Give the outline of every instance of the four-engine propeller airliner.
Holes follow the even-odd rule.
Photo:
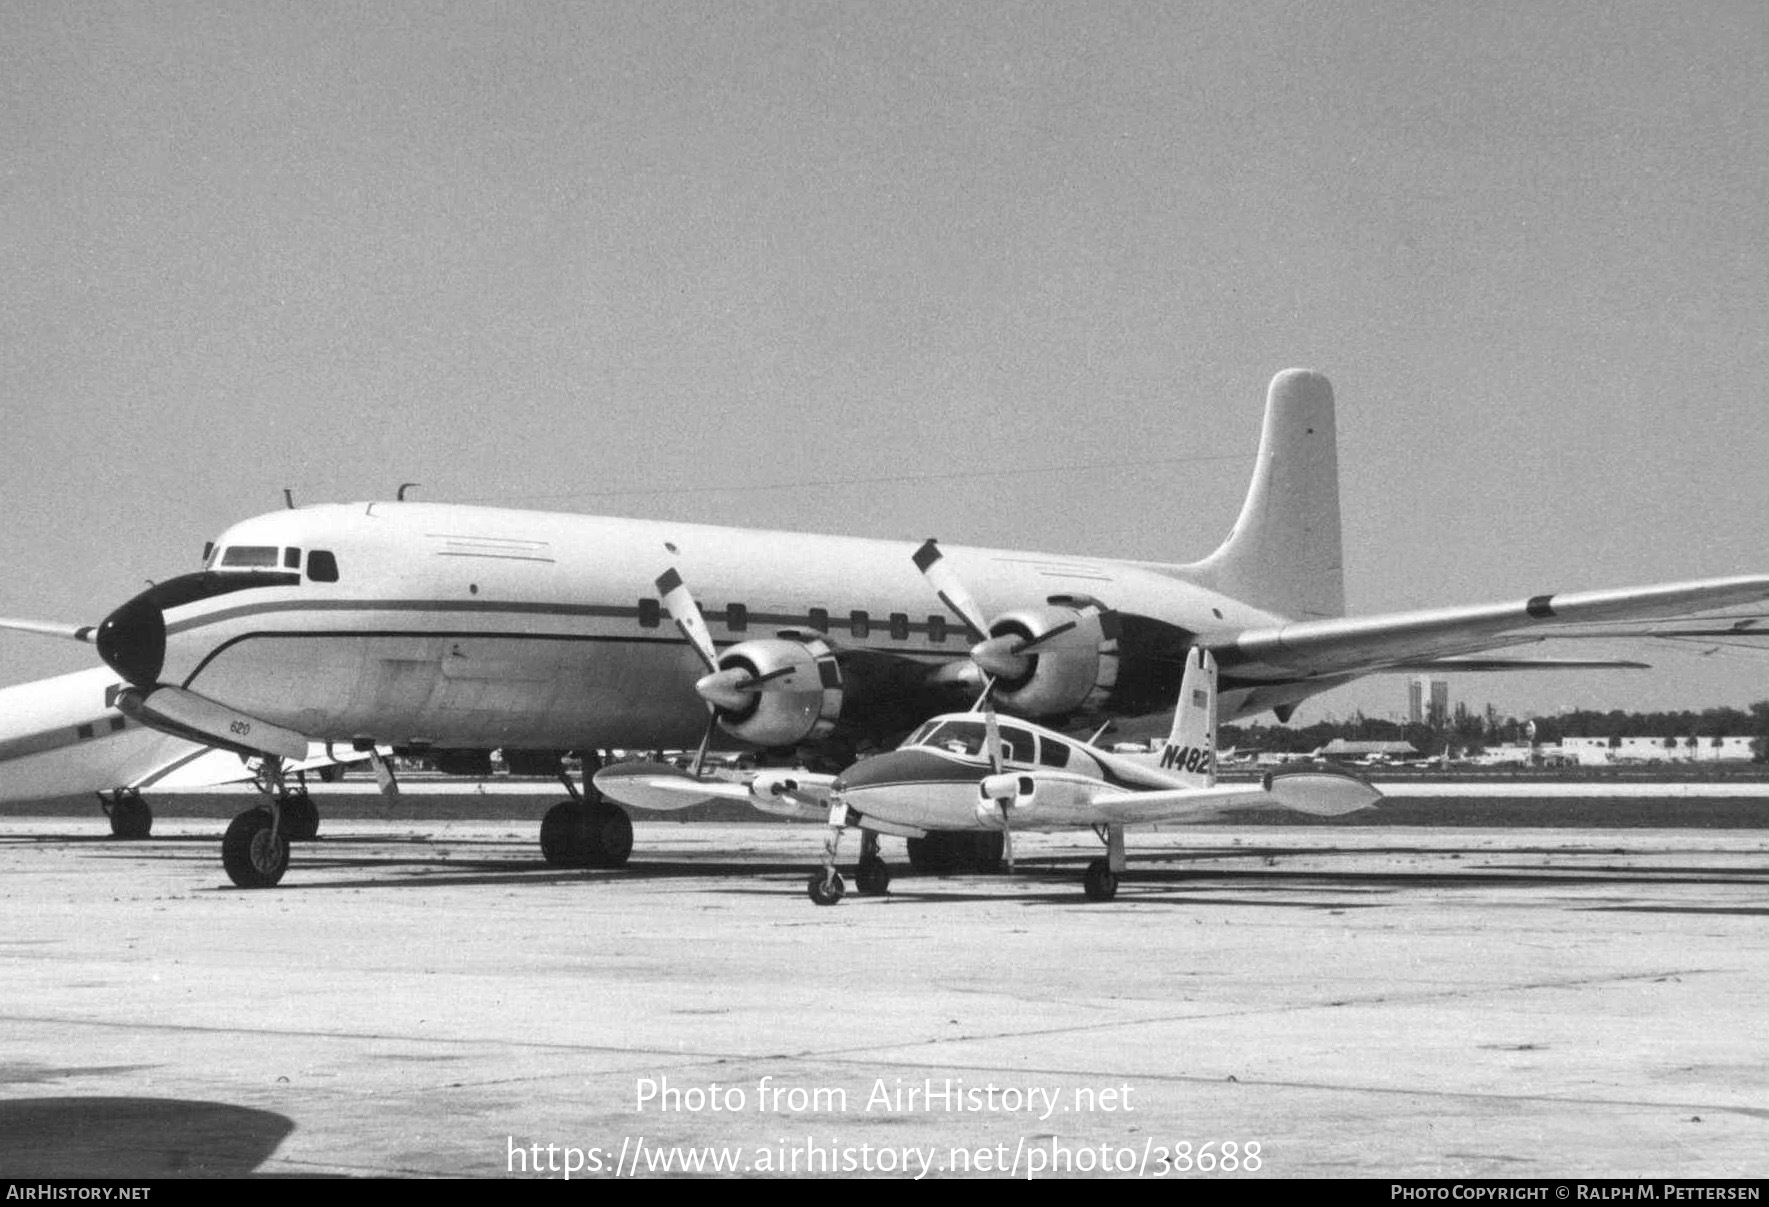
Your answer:
[[[937,560],[974,590],[973,621],[934,606],[912,543],[424,503],[374,502],[289,509],[237,523],[210,545],[201,571],[164,580],[113,610],[88,636],[126,686],[116,703],[127,716],[167,734],[280,762],[300,758],[314,741],[462,754],[500,748],[555,766],[566,750],[685,748],[701,742],[709,714],[735,745],[794,754],[806,766],[845,767],[859,751],[886,748],[933,715],[966,705],[992,674],[999,709],[1061,728],[1105,717],[1157,719],[1173,704],[1190,650],[1207,648],[1219,666],[1224,720],[1272,710],[1282,720],[1301,701],[1363,675],[1381,671],[1510,669],[1595,663],[1501,658],[1486,652],[1551,637],[1558,625],[1681,615],[1769,599],[1769,576],[1749,576],[1580,593],[1543,593],[1519,601],[1344,618],[1333,391],[1322,375],[1291,369],[1272,380],[1253,480],[1234,530],[1212,555],[1187,565],[940,545]],[[632,827],[623,811],[566,781],[573,794],[542,823],[542,849],[558,864],[614,865],[628,857]],[[273,885],[288,863],[277,800],[241,815],[224,842],[224,862],[236,884]],[[717,655],[712,671],[667,617],[657,575],[672,566],[710,603],[705,622]],[[1107,609],[1117,617],[1110,633],[1085,621]]]
[[[856,880],[862,893],[887,892],[890,876],[877,848],[881,832],[923,842],[934,833],[992,832],[1002,835],[1008,868],[1013,868],[1013,831],[1093,827],[1107,845],[1107,855],[1087,866],[1083,890],[1090,901],[1111,901],[1126,863],[1124,836],[1126,825],[1210,821],[1244,808],[1283,808],[1319,816],[1338,816],[1375,805],[1381,794],[1361,780],[1341,774],[1303,771],[1254,783],[1218,784],[1216,774],[1218,668],[1208,650],[1196,646],[1188,658],[1171,731],[1157,768],[1153,769],[1035,724],[999,721],[986,696],[981,710],[933,717],[908,736],[896,750],[864,758],[834,777],[807,772],[762,772],[746,784],[709,781],[666,767],[631,763],[602,769],[593,780],[607,796],[641,808],[666,809],[713,796],[746,800],[763,810],[807,817],[827,812],[830,826],[823,867],[809,879],[808,894],[819,905],[836,904],[846,891],[835,864],[842,829],[860,826],[863,844]]]

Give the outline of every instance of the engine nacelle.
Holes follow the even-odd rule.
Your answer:
[[[749,704],[737,710],[720,708],[716,715],[721,728],[748,744],[763,748],[789,747],[822,739],[833,730],[842,708],[843,692],[841,670],[827,642],[814,633],[792,630],[778,638],[747,641],[728,649],[719,657],[719,670],[739,669],[766,683],[769,689],[752,692]]]
[[[996,680],[995,700],[1006,710],[1026,716],[1054,716],[1093,709],[1102,704],[1117,681],[1118,670],[1117,641],[1113,639],[1081,645],[1063,644],[1060,637],[1051,645],[1026,655],[1027,669],[1018,677]],[[1031,640],[1078,621],[1079,610],[1064,605],[1011,611],[995,619],[990,625],[990,637],[1014,636]]]
[[[1005,801],[1015,820],[1022,818],[1035,805],[1037,784],[1033,776],[1021,773],[1005,772],[986,777],[979,784],[979,795],[975,810],[978,822],[986,828],[1003,829],[1002,805]]]

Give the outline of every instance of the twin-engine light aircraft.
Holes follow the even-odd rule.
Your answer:
[[[1272,380],[1252,485],[1228,540],[1201,562],[1166,564],[940,545],[915,560],[911,543],[396,501],[295,508],[240,522],[210,544],[202,571],[160,581],[92,626],[13,624],[91,642],[124,685],[116,705],[131,720],[194,743],[261,757],[276,791],[269,807],[239,816],[222,848],[228,873],[239,885],[274,885],[288,866],[278,769],[320,743],[432,753],[446,766],[482,767],[490,749],[552,774],[568,751],[695,748],[714,725],[729,746],[776,753],[812,769],[841,769],[861,751],[889,748],[931,716],[967,706],[992,676],[997,709],[1066,730],[1116,717],[1124,732],[1163,725],[1192,648],[1208,649],[1220,668],[1224,720],[1270,711],[1285,720],[1300,701],[1369,673],[1619,665],[1615,663],[1497,657],[1486,652],[1553,637],[1557,626],[1676,616],[1769,599],[1769,576],[1741,577],[1572,594],[1542,593],[1520,601],[1344,618],[1333,393],[1325,377],[1293,369]],[[572,795],[542,822],[542,849],[555,864],[610,867],[626,860],[633,838],[627,814],[561,776]],[[672,566],[713,606],[703,618],[712,658],[665,623],[658,572]],[[976,594],[965,603],[936,583],[952,609],[934,609],[923,574],[949,585],[960,577]],[[1176,521],[1176,544],[1196,539]]]
[[[1217,667],[1209,651],[1196,647],[1188,659],[1170,736],[1154,769],[1040,726],[998,720],[993,708],[935,717],[918,728],[894,751],[864,758],[834,777],[803,772],[763,772],[747,784],[705,781],[672,769],[648,765],[613,766],[596,773],[595,786],[606,795],[641,808],[668,808],[712,796],[746,800],[764,810],[808,817],[827,812],[830,827],[823,867],[809,878],[808,895],[819,905],[835,905],[846,891],[835,865],[842,829],[860,826],[863,845],[855,880],[865,895],[887,892],[891,876],[877,849],[881,832],[924,841],[931,833],[990,832],[1002,834],[1008,868],[1013,869],[1013,831],[1093,828],[1107,845],[1107,855],[1088,865],[1083,888],[1089,901],[1111,901],[1126,865],[1124,834],[1127,825],[1211,821],[1238,809],[1278,807],[1319,816],[1336,816],[1371,807],[1381,796],[1372,786],[1349,775],[1304,771],[1251,783],[1216,783]]]

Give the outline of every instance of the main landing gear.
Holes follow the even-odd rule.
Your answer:
[[[835,867],[842,830],[856,818],[843,803],[837,802],[830,806],[829,828],[825,841],[823,867],[810,876],[807,886],[808,895],[814,903],[821,906],[834,905],[842,899],[846,891],[845,881]],[[862,850],[856,873],[856,887],[863,896],[887,895],[891,878],[888,866],[879,854],[879,835],[874,831],[862,829]]]
[[[151,810],[136,788],[119,788],[112,793],[98,793],[101,808],[109,818],[112,835],[118,839],[134,840],[147,838],[151,831],[153,818]]]
[[[909,838],[906,845],[911,868],[918,873],[933,874],[976,872],[992,874],[1001,870],[1005,846],[1005,835],[999,831],[933,831],[920,838]]]
[[[1085,870],[1083,886],[1086,899],[1095,902],[1110,902],[1115,896],[1120,876],[1126,868],[1124,829],[1120,823],[1094,827],[1095,831],[1107,845],[1108,857],[1092,861]]]
[[[634,845],[631,819],[621,808],[604,799],[589,786],[599,760],[587,754],[584,760],[584,790],[573,783],[568,773],[561,769],[560,778],[571,798],[553,806],[542,819],[540,843],[545,861],[552,866],[572,868],[610,868],[625,865]]]

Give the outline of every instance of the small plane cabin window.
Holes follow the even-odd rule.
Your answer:
[[[222,558],[222,565],[228,567],[261,568],[274,568],[278,565],[280,550],[273,546],[233,546],[226,549]]]
[[[215,551],[214,542],[205,542],[202,558],[202,564],[206,569],[211,564]]]
[[[638,610],[638,619],[642,628],[652,629],[660,627],[661,621],[661,615],[660,602],[653,598],[643,598],[639,601]]]
[[[950,720],[940,723],[934,732],[923,736],[922,744],[962,756],[978,756],[983,752],[986,736],[984,723],[980,721]]]
[[[870,632],[870,620],[868,612],[863,610],[856,610],[850,613],[850,632],[852,637],[862,639],[868,637]]]
[[[307,565],[307,573],[310,580],[317,582],[337,582],[339,578],[338,566],[333,552],[324,550],[313,550],[308,554]]]
[[[288,547],[283,554],[283,565],[284,569],[299,570],[301,563],[301,549],[294,547]]]
[[[900,746],[906,747],[924,744],[927,737],[940,723],[936,721],[930,721],[925,723],[903,740]]]
[[[1031,732],[1014,726],[1002,725],[1000,729],[1003,746],[1002,758],[1007,761],[1032,762],[1034,757],[1035,741]]]
[[[893,640],[905,640],[909,637],[910,629],[909,617],[903,613],[891,613],[889,619],[890,635]]]
[[[945,642],[947,634],[947,625],[946,618],[942,615],[929,615],[927,625],[929,642],[937,644]]]
[[[808,620],[809,627],[820,632],[827,633],[829,629],[829,614],[827,609],[818,607],[809,609]]]
[[[1043,765],[1061,769],[1069,764],[1070,750],[1067,744],[1046,739],[1040,742],[1038,762]]]
[[[726,627],[733,632],[739,632],[747,629],[747,606],[741,603],[729,603],[726,609]]]

